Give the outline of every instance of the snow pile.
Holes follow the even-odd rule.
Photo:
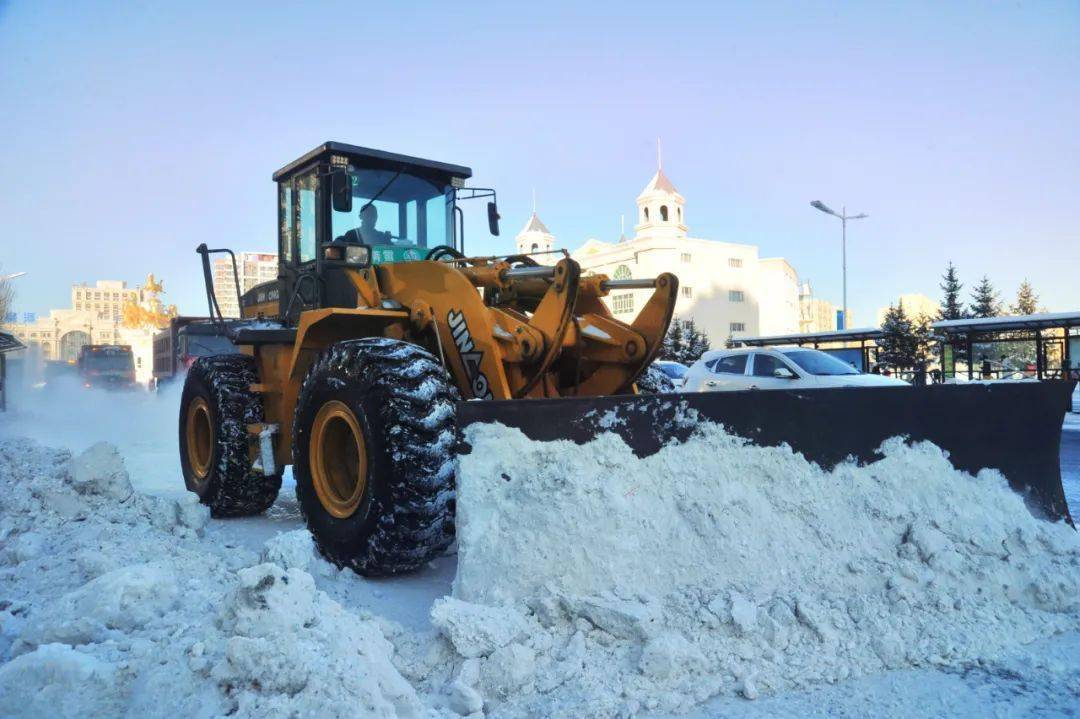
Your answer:
[[[1068,527],[1034,520],[997,474],[957,474],[935,448],[888,443],[879,463],[824,472],[786,450],[749,447],[714,427],[646,459],[636,459],[614,434],[585,445],[531,442],[515,431],[484,425],[470,429],[473,451],[460,463],[459,569],[454,596],[435,600],[429,630],[411,631],[365,609],[388,591],[394,604],[430,605],[432,574],[369,581],[320,560],[305,528],[236,542],[256,521],[207,523],[207,511],[189,495],[165,499],[135,492],[120,454],[109,444],[97,444],[76,456],[20,440],[0,439],[0,716],[332,716],[431,717],[622,716],[687,710],[713,696],[725,715],[751,712],[743,698],[766,697],[764,715],[813,713],[829,683],[864,675],[867,697],[889,693],[867,675],[913,667],[929,676],[942,676],[938,668],[976,667],[937,692],[968,686],[980,672],[992,675],[970,715],[1009,704],[1013,695],[1068,708],[1078,674],[1066,650],[1042,649],[1029,660],[1016,646],[1080,627],[1080,538]],[[851,715],[876,715],[881,705],[863,701]],[[794,704],[776,704],[790,688],[806,688]],[[262,529],[302,526],[268,517]],[[899,698],[891,716],[902,716],[909,707]]]
[[[1070,527],[1034,519],[998,473],[986,470],[975,477],[955,471],[937,447],[886,442],[880,461],[865,467],[844,464],[827,473],[786,448],[755,448],[711,425],[687,442],[640,460],[612,433],[581,447],[569,442],[536,443],[502,426],[480,425],[468,429],[472,453],[461,459],[458,504],[459,564],[453,599],[436,606],[432,617],[458,655],[450,691],[472,688],[503,716],[525,716],[560,711],[577,716],[631,714],[646,709],[681,711],[715,694],[758,695],[904,667],[968,665],[1020,644],[1080,627],[1080,536]]]
[[[393,665],[393,647],[376,621],[351,614],[317,588],[307,569],[317,562],[307,531],[290,532],[268,540],[260,558],[255,552],[218,547],[202,539],[207,519],[207,509],[188,497],[174,501],[134,493],[121,458],[112,446],[98,443],[77,457],[22,441],[0,440],[0,716],[338,716],[417,717],[427,715],[421,699]]]

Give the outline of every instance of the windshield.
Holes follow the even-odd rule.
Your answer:
[[[357,168],[350,166],[348,170],[352,185],[353,203],[352,212],[332,211],[332,236],[335,241],[361,242],[373,246],[373,261],[377,263],[406,259],[422,259],[428,248],[452,244],[450,213],[453,206],[446,188],[437,186],[430,181],[403,172]]]
[[[84,357],[83,364],[84,369],[102,371],[125,371],[134,369],[133,357],[131,353],[126,353],[112,352],[108,353],[102,352],[93,352],[88,354]]]
[[[785,356],[794,362],[805,371],[811,374],[822,376],[845,375],[858,375],[858,371],[848,364],[824,352],[808,349],[785,352]]]
[[[218,335],[189,335],[186,339],[186,355],[195,357],[237,353],[238,351],[235,345],[226,337]]]
[[[685,366],[675,363],[659,363],[659,368],[665,375],[672,379],[681,379],[685,377],[687,370]]]

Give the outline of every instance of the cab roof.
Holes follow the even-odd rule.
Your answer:
[[[456,165],[332,141],[327,141],[295,160],[284,166],[273,174],[274,181],[290,177],[296,172],[325,157],[328,162],[331,155],[347,155],[351,159],[366,167],[397,170],[404,165],[416,167],[431,173],[466,179],[472,177],[472,170],[468,167]]]

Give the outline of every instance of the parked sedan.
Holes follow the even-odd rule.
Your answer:
[[[688,370],[682,391],[729,391],[753,389],[799,389],[833,387],[883,386],[908,386],[903,380],[877,375],[861,373],[850,365],[824,352],[800,347],[778,348],[746,348],[708,352]]]
[[[654,362],[654,365],[662,371],[671,381],[675,389],[680,389],[683,385],[687,373],[689,369],[686,365],[673,361],[661,360]]]

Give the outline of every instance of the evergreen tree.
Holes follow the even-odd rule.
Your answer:
[[[1010,312],[1014,315],[1028,315],[1038,313],[1038,297],[1035,293],[1029,281],[1025,278],[1019,287],[1017,292],[1016,301],[1010,308]]]
[[[981,281],[975,288],[972,294],[971,307],[971,313],[974,318],[986,318],[1000,316],[1000,306],[996,292],[988,277],[984,275]]]
[[[940,304],[939,319],[948,320],[963,319],[965,315],[964,305],[960,300],[960,295],[963,285],[959,280],[955,266],[950,260],[945,274],[943,275],[940,287],[943,293],[943,297]]]
[[[913,323],[904,310],[902,302],[894,306],[890,304],[881,327],[883,335],[878,342],[878,361],[886,366],[896,369],[913,368],[919,361],[919,342],[916,336],[916,331]]]
[[[686,348],[686,342],[682,327],[682,322],[677,319],[673,319],[663,341],[659,358],[663,360],[681,362]]]
[[[702,355],[710,349],[710,343],[706,334],[697,329],[696,325],[692,319],[687,323],[686,334],[686,348],[684,352],[684,357],[683,364],[690,365],[697,361]]]
[[[926,366],[936,354],[931,327],[933,319],[925,315],[919,315],[912,320],[912,345],[914,362],[913,367]]]

